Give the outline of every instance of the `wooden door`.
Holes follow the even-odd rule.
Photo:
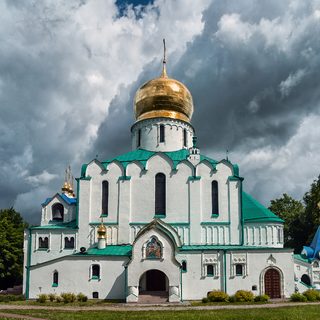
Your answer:
[[[146,287],[147,291],[165,291],[166,289],[166,276],[163,272],[156,270],[148,270],[146,276]]]
[[[278,271],[274,269],[269,269],[265,274],[264,281],[265,279],[265,294],[269,296],[271,298],[281,298],[280,283],[280,276]]]

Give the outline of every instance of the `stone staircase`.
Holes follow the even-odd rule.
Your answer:
[[[138,301],[138,303],[145,304],[162,304],[168,302],[168,292],[164,291],[140,291]]]
[[[23,291],[22,285],[17,285],[19,286],[15,286],[12,288],[8,288],[5,290],[1,290],[0,293],[1,295],[5,295],[9,294],[18,295],[22,294],[22,289]]]

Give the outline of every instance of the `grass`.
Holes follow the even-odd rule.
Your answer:
[[[279,320],[286,319],[294,320],[318,318],[319,312],[319,305],[301,305],[299,306],[271,308],[245,309],[234,309],[212,310],[192,310],[188,308],[184,310],[166,310],[144,311],[120,311],[92,310],[88,311],[84,310],[76,311],[72,311],[64,309],[58,310],[43,309],[39,310],[0,310],[2,312],[22,315],[50,319],[54,320],[63,319],[69,320],[92,319],[96,320],[105,319],[160,319],[214,319],[237,319],[242,320],[255,319],[266,319],[270,320],[275,319]],[[0,317],[1,320],[7,317]]]
[[[0,302],[0,305],[6,304],[7,305],[21,305],[19,306],[26,305],[35,306],[56,307],[87,307],[102,306],[113,305],[124,301],[122,300],[89,300],[86,302],[75,301],[72,303],[66,303],[62,302],[58,303],[55,301],[51,302],[48,300],[44,303],[40,303],[35,300],[28,300],[24,301],[18,301]]]

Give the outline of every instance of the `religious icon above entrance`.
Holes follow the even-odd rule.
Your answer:
[[[161,246],[157,241],[157,239],[153,237],[150,242],[147,243],[146,248],[146,258],[161,258]]]

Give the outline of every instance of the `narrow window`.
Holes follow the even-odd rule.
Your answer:
[[[140,147],[141,145],[141,129],[139,129],[138,132],[137,147]]]
[[[239,275],[243,275],[243,266],[241,264],[237,264],[236,267],[236,275],[239,276]]]
[[[93,265],[92,268],[92,279],[99,279],[100,277],[100,266],[98,265]]]
[[[316,261],[314,261],[314,267],[317,268],[319,267],[319,263]]]
[[[52,220],[61,221],[63,221],[64,208],[62,204],[55,204],[52,208]]]
[[[65,248],[68,249],[73,249],[74,247],[74,237],[71,237],[69,241],[68,237],[65,237]]]
[[[92,295],[93,299],[99,299],[99,293],[97,292],[93,292]]]
[[[185,148],[187,145],[187,133],[185,128],[183,131],[183,144]]]
[[[166,178],[164,174],[162,173],[158,173],[155,178],[155,215],[159,215],[164,216],[166,215]]]
[[[164,125],[160,125],[160,133],[159,142],[164,142],[165,138],[165,130]]]
[[[58,273],[56,270],[53,274],[53,285],[51,286],[56,287],[58,286]]]
[[[213,276],[214,274],[214,270],[213,265],[207,265],[207,276]]]
[[[39,237],[39,249],[48,249],[48,237],[42,238],[43,237]]]
[[[219,214],[218,203],[218,182],[216,181],[212,181],[212,215],[217,215]]]
[[[187,262],[186,261],[182,261],[182,272],[187,272]]]
[[[104,216],[107,216],[108,214],[108,194],[109,196],[108,188],[108,181],[103,181],[102,184],[102,211]]]
[[[278,243],[281,243],[281,230],[282,229],[278,228]]]

